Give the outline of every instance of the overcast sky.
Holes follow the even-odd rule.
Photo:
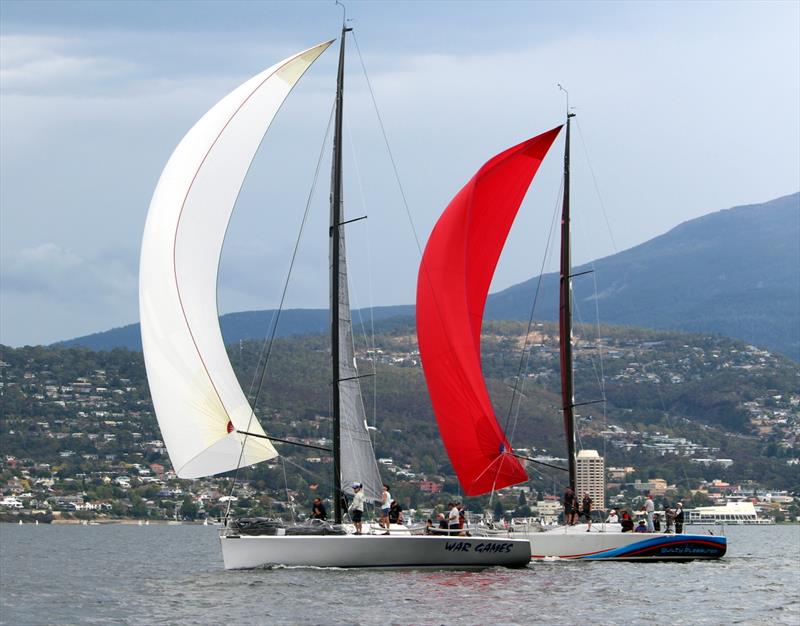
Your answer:
[[[348,11],[397,165],[410,212],[422,245],[442,209],[484,161],[503,149],[563,122],[565,102],[555,83],[565,84],[578,114],[573,146],[574,262],[579,263],[629,248],[692,218],[732,206],[764,201],[800,190],[800,2],[744,3],[349,2]],[[331,2],[1,2],[0,7],[0,139],[1,265],[0,342],[11,345],[47,343],[138,321],[138,254],[147,208],[159,174],[180,138],[208,108],[245,79],[291,54],[338,35],[342,12]],[[247,181],[228,234],[222,260],[219,301],[221,313],[276,306],[325,133],[333,95],[337,49],[331,48],[295,88],[269,132]],[[367,89],[354,41],[349,39],[345,113],[347,217],[370,216],[348,227],[354,306],[413,303],[419,255]],[[547,233],[560,185],[563,136],[538,174],[497,271],[493,291],[536,275],[545,257]],[[288,306],[326,307],[328,148],[289,291]]]

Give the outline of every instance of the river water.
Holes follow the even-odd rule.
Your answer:
[[[612,563],[569,561],[537,562],[522,570],[491,569],[479,572],[319,570],[306,568],[241,571],[223,571],[216,529],[202,526],[126,525],[65,526],[0,524],[0,625],[70,624],[180,625],[189,624],[487,624],[575,623],[580,624],[800,624],[800,526],[727,527],[729,554],[721,561],[682,563]]]

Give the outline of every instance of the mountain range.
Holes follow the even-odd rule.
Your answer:
[[[800,362],[800,192],[762,203],[735,207],[690,220],[653,239],[632,248],[575,268],[573,282],[576,319],[591,322],[598,307],[602,323],[649,328],[718,334],[736,338],[770,349]],[[492,320],[528,320],[537,288],[535,319],[556,320],[558,275],[550,272],[488,296],[485,318]],[[268,310],[225,314],[219,319],[226,343],[265,336],[275,312]],[[57,343],[60,347],[81,346],[100,351],[120,347],[141,350],[139,324],[133,324]],[[320,332],[327,328],[329,317],[326,309],[290,309],[282,312],[276,335],[283,336]],[[370,317],[385,324],[392,318],[413,316],[414,305],[397,305],[354,312],[354,320]],[[411,324],[411,319],[396,319],[397,325]]]

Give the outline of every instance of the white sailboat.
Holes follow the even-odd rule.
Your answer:
[[[419,272],[416,314],[421,360],[442,437],[465,494],[480,495],[529,480],[521,461],[527,458],[516,454],[496,418],[482,373],[480,343],[484,307],[496,264],[521,203],[541,163],[562,127],[559,126],[510,148],[490,159],[452,200],[439,219],[426,246]],[[516,529],[512,536],[530,539],[532,559],[565,558],[627,560],[684,560],[721,558],[726,552],[726,537],[703,535],[622,532],[620,524],[594,524],[589,532],[587,525],[565,526],[541,532],[541,527]],[[572,284],[570,238],[570,121],[573,114],[567,112],[564,164],[564,188],[561,221],[560,310],[560,367],[563,416],[567,446],[569,485],[576,490],[576,459],[572,348]]]
[[[327,41],[290,57],[248,80],[213,106],[184,137],[168,161],[152,198],[143,239],[140,274],[140,311],[143,347],[151,394],[164,441],[177,475],[185,479],[211,476],[271,459],[279,455],[240,387],[227,356],[220,329],[216,301],[217,271],[224,235],[247,170],[273,118],[296,82],[333,41]],[[528,542],[503,538],[338,534],[298,535],[277,527],[272,534],[248,534],[229,523],[219,535],[226,569],[276,565],[358,567],[451,567],[522,566],[529,561]],[[362,483],[367,500],[379,498],[381,482],[364,417],[360,386],[355,366],[349,304],[342,209],[341,139],[345,36],[350,29],[343,26],[337,79],[330,233],[331,270],[333,437],[334,533],[342,533],[341,494],[352,493],[351,483]]]

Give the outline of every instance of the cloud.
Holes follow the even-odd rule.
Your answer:
[[[580,219],[598,204],[591,181],[596,173],[620,250],[705,212],[796,191],[798,165],[796,6],[783,19],[774,5],[701,6],[689,14],[653,4],[575,5],[542,8],[542,3],[493,3],[491,7],[470,6],[454,15],[447,3],[406,6],[365,3],[359,7],[358,40],[422,244],[440,211],[486,158],[561,121],[564,102],[554,83],[566,84],[579,111],[573,148],[576,262],[609,253],[600,212],[583,228]],[[182,135],[216,100],[252,74],[302,46],[324,39],[330,28],[309,5],[236,4],[151,3],[120,12],[118,3],[69,6],[42,15],[20,2],[15,20],[6,11],[0,43],[2,252],[4,334],[24,326],[28,337],[60,339],[136,320],[136,260],[145,214],[158,174]],[[221,308],[226,311],[276,304],[329,112],[337,56],[331,49],[302,80],[275,121],[247,181],[228,234],[221,272]],[[345,116],[359,162],[352,163],[349,133],[346,137],[346,196],[348,216],[370,215],[347,230],[353,283],[369,264],[357,245],[360,234],[371,234],[377,304],[412,302],[418,258],[354,46],[350,44]],[[543,166],[518,220],[497,273],[499,289],[538,273],[542,240],[560,180],[559,155]],[[327,286],[327,165],[319,176],[317,220],[309,225],[288,296],[297,305],[324,303]],[[585,136],[594,170],[587,172],[581,146]],[[61,307],[59,324],[47,322],[55,306]],[[27,328],[34,316],[42,316],[39,328]],[[255,12],[243,21],[241,10]],[[244,28],[226,28],[238,20]]]
[[[0,82],[3,95],[74,95],[85,94],[87,85],[103,85],[108,92],[137,73],[138,64],[123,59],[93,54],[86,50],[86,41],[76,38],[27,35],[5,35],[0,38]]]
[[[2,278],[4,307],[13,306],[15,299],[33,295],[47,297],[54,303],[77,302],[83,307],[103,307],[121,300],[135,300],[137,282],[134,263],[122,253],[100,253],[91,258],[86,258],[53,242],[49,242],[34,247],[24,249],[10,257],[3,258],[0,273]]]

